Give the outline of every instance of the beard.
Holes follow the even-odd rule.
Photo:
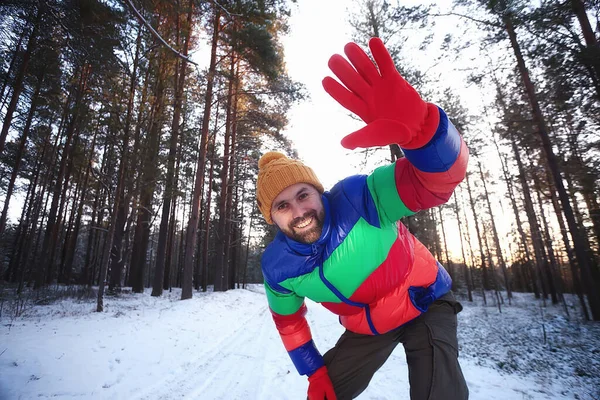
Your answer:
[[[314,209],[306,213],[302,216],[291,221],[286,228],[281,228],[284,234],[295,241],[306,244],[311,244],[318,240],[321,234],[324,222],[325,212],[323,209],[318,215]],[[313,226],[309,229],[298,229],[296,226],[307,220],[311,219],[313,217]]]

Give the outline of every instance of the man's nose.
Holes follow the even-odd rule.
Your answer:
[[[304,209],[294,202],[290,204],[292,212],[292,218],[294,219],[303,217],[304,213]]]

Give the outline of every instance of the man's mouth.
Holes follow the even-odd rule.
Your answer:
[[[308,218],[303,222],[296,225],[295,224],[295,228],[300,229],[302,229],[308,226],[312,223],[313,219],[313,217],[309,217],[311,218]]]

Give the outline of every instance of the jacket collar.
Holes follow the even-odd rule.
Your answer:
[[[321,234],[318,240],[311,244],[307,244],[301,243],[290,238],[285,235],[283,235],[288,246],[294,251],[305,256],[309,256],[319,254],[325,246],[330,236],[332,227],[331,215],[328,198],[323,193],[321,197],[323,204],[325,217]]]

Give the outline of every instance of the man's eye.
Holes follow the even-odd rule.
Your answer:
[[[299,199],[301,200],[305,199],[308,195],[307,193],[302,193],[301,195],[300,193]]]
[[[287,203],[283,203],[281,204],[276,208],[280,211],[285,210],[287,207]]]

